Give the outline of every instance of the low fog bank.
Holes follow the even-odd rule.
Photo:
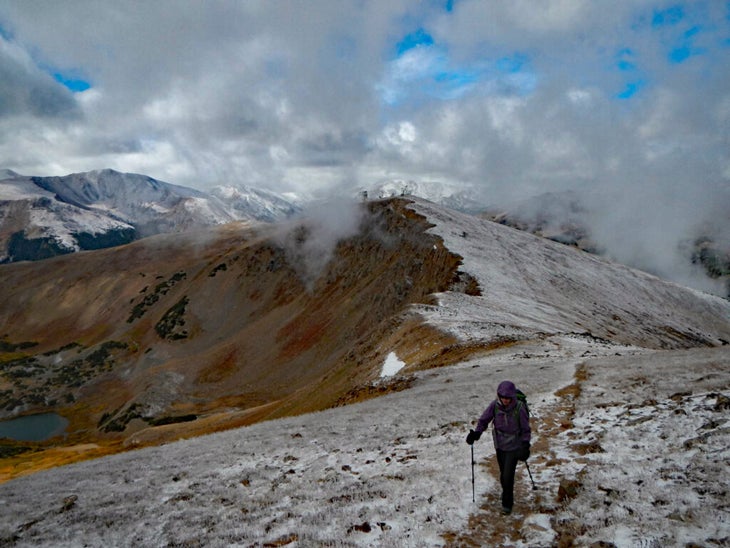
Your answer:
[[[646,184],[636,188],[623,187],[602,189],[586,188],[541,194],[522,200],[503,200],[498,196],[492,196],[488,209],[495,219],[600,254],[618,262],[643,270],[670,281],[723,297],[730,295],[729,269],[730,259],[730,189],[717,185],[703,193],[696,188],[675,187],[671,190],[659,184]]]
[[[723,296],[730,290],[721,279],[709,277],[706,266],[700,263],[700,244],[709,243],[713,249],[728,256],[730,247],[730,186],[717,184],[684,185],[680,184],[669,185],[649,178],[638,189],[628,184],[611,190],[586,194],[584,200],[587,205],[585,221],[595,242],[605,250],[606,255],[618,261],[648,271],[666,279],[704,291]]]
[[[312,202],[305,206],[298,217],[292,224],[281,225],[277,239],[287,253],[292,263],[299,270],[299,275],[306,286],[311,289],[333,256],[338,242],[357,234],[366,215],[366,207],[354,198],[338,195],[333,195]]]

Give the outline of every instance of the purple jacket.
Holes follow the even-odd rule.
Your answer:
[[[483,413],[477,423],[475,431],[481,433],[486,430],[490,422],[493,422],[493,439],[495,448],[504,451],[511,451],[519,449],[524,444],[530,442],[531,432],[527,410],[524,405],[520,404],[517,410],[516,387],[509,381],[504,381],[498,387],[498,395],[512,397],[510,404],[505,408],[498,399],[492,401]]]

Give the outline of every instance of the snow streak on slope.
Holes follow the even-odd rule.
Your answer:
[[[262,221],[274,222],[292,216],[300,211],[300,206],[294,202],[286,200],[272,192],[243,186],[220,186],[211,190],[211,194],[224,202],[237,218],[249,219],[251,218]]]

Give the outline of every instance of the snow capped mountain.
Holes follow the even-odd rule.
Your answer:
[[[122,173],[107,169],[58,177],[35,177],[31,179],[38,187],[53,193],[57,200],[83,208],[93,208],[141,227],[141,231],[153,233],[164,231],[176,231],[178,226],[186,227],[190,224],[218,224],[234,220],[223,205],[209,199],[204,193],[191,189],[162,182],[143,175]],[[162,223],[166,226],[166,230],[158,230],[151,228]]]
[[[61,199],[50,189],[43,188],[31,177],[26,177],[6,171],[0,182],[0,262],[42,259],[83,249],[94,249],[126,243],[133,240],[136,232],[133,225],[102,211],[69,203]]]
[[[6,169],[0,169],[0,180],[18,177],[20,176],[18,173],[12,170]]]
[[[238,187],[232,186],[220,186],[212,189],[211,194],[227,205],[230,210],[244,218],[253,218],[260,221],[267,221],[272,222],[286,218],[298,213],[301,209],[299,205],[269,191],[243,186]]]
[[[159,181],[144,175],[117,172],[107,169],[59,177],[26,177],[6,169],[0,175],[0,262],[39,259],[84,249],[94,249],[126,243],[138,238],[160,233],[173,233],[240,220],[272,221],[290,216],[297,208],[275,194],[251,189],[229,189],[208,194],[192,189]]]
[[[383,182],[371,188],[361,190],[362,193],[373,199],[378,199],[403,196],[414,196],[461,211],[472,212],[484,210],[484,204],[475,199],[475,194],[467,184],[453,184],[431,181],[417,181],[397,179]]]

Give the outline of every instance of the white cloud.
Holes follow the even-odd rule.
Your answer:
[[[666,192],[677,199],[714,193],[730,178],[726,128],[729,116],[730,49],[721,46],[730,29],[725,11],[712,2],[686,4],[684,20],[658,30],[650,25],[655,11],[667,6],[658,2],[614,2],[609,11],[598,2],[459,1],[450,14],[437,4],[403,1],[383,3],[332,2],[325,0],[305,4],[260,2],[230,3],[116,3],[113,8],[103,3],[47,4],[42,11],[28,2],[4,2],[0,7],[2,69],[10,75],[0,87],[6,113],[0,120],[0,166],[39,175],[113,167],[197,187],[242,183],[281,191],[312,192],[372,184],[383,177],[462,183],[482,187],[487,202],[567,188],[613,189],[617,196],[632,196],[647,180],[664,189],[690,188],[686,193]],[[41,67],[82,70],[94,87],[72,95]],[[694,26],[701,27],[692,44],[705,50],[682,63],[670,62],[671,48]],[[397,44],[420,29],[430,38],[398,55]],[[622,102],[617,96],[637,79],[643,82],[631,99]],[[708,211],[694,207],[684,212],[698,220]]]

